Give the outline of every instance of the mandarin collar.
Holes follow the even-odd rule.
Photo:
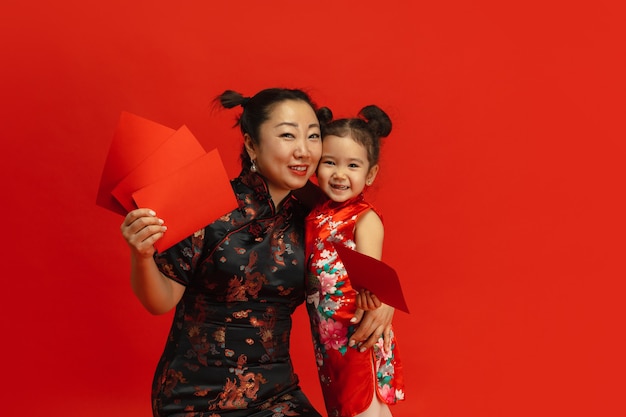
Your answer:
[[[329,198],[324,202],[318,206],[317,211],[337,210],[345,206],[353,204],[362,202],[364,199],[364,193],[360,193],[360,194],[356,196],[351,199],[341,202],[336,202]]]
[[[267,203],[274,214],[278,211],[270,194],[266,179],[258,173],[253,172],[248,169],[241,172],[239,176],[243,184],[252,189],[256,199],[262,203]],[[283,210],[289,207],[293,204],[293,194],[290,192],[282,202],[280,209]]]

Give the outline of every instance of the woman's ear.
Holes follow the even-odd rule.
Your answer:
[[[377,164],[370,168],[366,177],[366,185],[370,186],[371,185],[372,185],[375,179],[379,169],[379,165]]]
[[[252,161],[256,160],[256,155],[255,146],[253,141],[251,137],[247,132],[245,135],[244,133],[244,145],[250,159]]]

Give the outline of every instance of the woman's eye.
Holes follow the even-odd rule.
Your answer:
[[[320,139],[321,135],[318,133],[314,133],[309,136],[309,139]]]
[[[287,132],[280,134],[280,137],[289,138],[294,138],[294,135],[291,133]]]

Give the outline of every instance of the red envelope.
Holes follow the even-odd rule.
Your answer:
[[[196,159],[206,154],[205,150],[185,125],[183,126],[163,143],[134,170],[117,184],[117,185],[111,192],[118,202],[128,211],[130,211],[137,208],[133,199],[132,193],[144,187],[160,180],[175,172],[177,170],[187,165]]]
[[[168,176],[133,193],[132,196],[137,206],[153,209],[159,218],[163,219],[168,229],[162,238],[156,242],[155,247],[158,251],[162,252],[222,216],[234,210],[238,205],[226,171],[216,148]]]
[[[395,270],[383,262],[339,244],[334,246],[348,274],[352,286],[358,291],[363,289],[367,289],[378,297],[382,302],[409,314],[409,310],[404,297],[398,275]]]
[[[117,184],[131,172],[173,134],[175,130],[127,112],[122,112],[110,147],[101,178],[96,200],[96,204],[104,208],[125,216],[127,211],[113,196],[111,192]]]

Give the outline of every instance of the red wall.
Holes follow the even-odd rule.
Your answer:
[[[151,377],[171,318],[149,316],[132,295],[128,281],[128,251],[119,231],[121,218],[95,205],[96,192],[108,147],[121,111],[128,111],[177,129],[185,123],[208,150],[218,145],[231,175],[236,175],[240,143],[231,112],[212,113],[210,99],[227,88],[248,94],[275,85],[307,88],[320,104],[329,105],[339,115],[352,115],[365,104],[375,103],[388,110],[396,125],[383,150],[382,171],[372,197],[384,215],[387,228],[385,259],[399,270],[412,313],[396,313],[396,324],[407,371],[407,401],[394,409],[396,417],[605,416],[624,415],[624,257],[625,66],[623,15],[616,1],[575,2],[413,1],[226,2],[192,1],[7,1],[0,10],[1,179],[4,247],[1,309],[2,413],[7,415],[148,416]],[[306,318],[299,310],[293,351],[305,389],[321,409]]]

